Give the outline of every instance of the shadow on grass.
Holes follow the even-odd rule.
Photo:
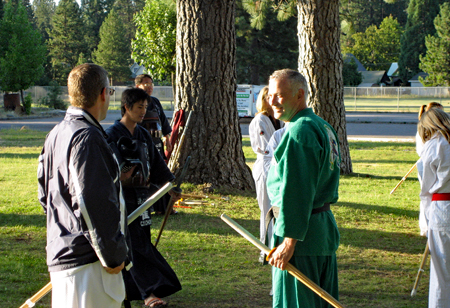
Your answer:
[[[364,160],[352,159],[352,163],[356,164],[357,163],[379,164],[402,164],[406,163],[411,164],[411,168],[417,161],[418,160],[412,160],[408,161],[404,160],[382,160],[384,159],[378,160]]]
[[[0,227],[24,226],[28,226],[45,227],[46,225],[46,217],[44,214],[40,215],[12,214],[10,213],[11,214],[0,213]]]
[[[391,232],[380,230],[370,230],[364,229],[361,225],[360,228],[339,228],[341,235],[341,245],[356,247],[363,249],[373,249],[383,251],[403,253],[418,254],[422,253],[425,245],[426,240],[418,234]],[[234,235],[239,238],[241,236],[219,217],[206,220],[204,215],[200,214],[181,213],[169,220],[165,228],[167,230],[180,231],[190,233],[194,236],[202,236],[210,234],[223,235]],[[259,220],[251,219],[234,218],[232,214],[226,214],[238,224],[259,239]],[[154,219],[154,224],[152,227],[156,233],[159,228],[161,218]]]
[[[413,210],[407,210],[394,207],[378,205],[372,205],[357,203],[343,202],[339,202],[338,200],[338,203],[332,206],[343,207],[345,207],[355,209],[359,209],[359,210],[379,212],[386,214],[393,214],[397,216],[405,216],[411,218],[417,218],[418,220],[419,215],[419,211]]]
[[[363,249],[370,249],[393,252],[413,254],[422,254],[425,246],[426,240],[425,238],[420,236],[418,232],[416,234],[393,232],[389,232],[381,230],[369,230],[358,228],[343,228],[339,228],[341,236],[340,241],[341,245],[356,247]]]
[[[393,180],[397,180],[399,181],[403,178],[400,176],[382,176],[370,174],[360,173],[351,173],[353,174],[345,175],[341,175],[341,178],[365,178],[380,179]],[[406,179],[409,181],[417,181],[419,180],[415,177],[411,177]]]
[[[0,155],[0,159],[36,159],[36,165],[39,155],[39,154],[21,153],[1,153]]]
[[[411,145],[415,143],[413,142],[406,143],[404,142],[379,142],[359,141],[351,141],[349,142],[349,146],[350,150],[363,148],[365,150],[370,149],[381,148],[385,148],[391,146],[394,148],[405,147],[411,147]]]

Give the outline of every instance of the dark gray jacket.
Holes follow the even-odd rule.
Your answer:
[[[123,263],[126,259],[128,249],[125,240],[125,206],[121,196],[118,165],[106,141],[106,134],[98,122],[87,111],[70,106],[63,121],[57,125],[47,136],[43,149],[39,158],[38,177],[39,186],[38,191],[39,200],[47,215],[47,264],[50,271],[59,271],[95,262],[100,260],[103,266],[114,268]]]

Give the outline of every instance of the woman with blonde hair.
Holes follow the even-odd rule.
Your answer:
[[[421,118],[418,124],[418,132],[424,144],[421,157],[418,162],[419,177],[421,186],[420,198],[426,225],[425,229],[428,240],[431,258],[430,269],[429,300],[428,308],[443,307],[450,307],[450,264],[449,260],[450,256],[450,116],[443,111],[437,108],[432,108],[422,114]]]
[[[443,110],[445,108],[439,103],[435,102],[431,102],[426,105],[422,105],[420,108],[418,115],[418,119],[420,120],[421,118],[423,113],[431,109],[436,108]],[[421,152],[423,147],[423,143],[420,137],[418,132],[417,131],[416,138],[416,152],[417,152],[419,156],[421,156]]]
[[[266,184],[266,177],[268,164],[264,164],[264,158],[270,153],[267,147],[271,137],[275,131],[283,126],[283,123],[273,117],[273,111],[267,99],[268,88],[266,85],[260,92],[257,99],[256,106],[258,112],[250,123],[249,132],[252,150],[257,154],[257,158],[253,166],[252,174],[255,182],[258,203],[261,211],[260,220],[260,239],[263,243],[266,237],[265,220],[266,215],[271,206],[270,201],[267,195]],[[270,226],[268,232],[268,238],[271,239],[272,231]],[[264,262],[264,254],[261,253],[260,261]]]

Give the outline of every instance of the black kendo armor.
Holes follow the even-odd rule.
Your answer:
[[[150,175],[150,169],[148,148],[146,143],[139,140],[133,140],[127,137],[121,137],[118,141],[116,146],[113,144],[109,144],[113,150],[118,161],[121,172],[127,172],[134,166],[136,166],[130,179],[126,180],[123,184],[125,186],[129,186],[140,187],[147,186]]]
[[[148,109],[144,117],[144,119],[141,125],[148,130],[156,147],[158,151],[164,159],[164,148],[163,143],[161,138],[163,137],[162,131],[162,127],[158,111],[156,107],[154,107],[154,108],[150,110]]]

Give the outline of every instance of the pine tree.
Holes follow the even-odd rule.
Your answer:
[[[97,49],[93,53],[93,59],[95,63],[104,67],[108,71],[111,81],[126,81],[131,74],[130,68],[131,60],[130,44],[124,38],[126,32],[122,23],[114,9],[112,9],[100,28],[100,42]]]
[[[101,26],[107,15],[106,6],[105,1],[99,0],[81,0],[81,12],[84,25],[85,25],[84,40],[87,45],[86,56],[88,60],[92,58],[91,54],[97,47],[100,41],[99,31]]]
[[[83,39],[84,31],[84,26],[81,17],[79,6],[75,0],[60,0],[58,5],[52,18],[52,29],[50,34],[50,38],[48,42],[53,70],[53,78],[58,81],[60,85],[65,85],[67,82],[67,78],[72,68],[76,66],[80,53],[86,52],[86,46]]]
[[[407,16],[405,11],[408,5],[409,0],[373,0],[369,1],[365,0],[340,0],[340,9],[341,21],[345,21],[348,26],[345,33],[347,35],[359,32],[364,32],[370,25],[378,25],[387,17],[392,15],[395,20],[396,18],[402,27],[406,24]]]
[[[399,61],[399,73],[402,80],[405,83],[415,75],[420,72],[419,65],[419,56],[426,54],[425,39],[426,35],[434,35],[435,31],[433,21],[439,11],[439,0],[410,0],[407,12],[408,18],[405,29],[405,31],[401,38],[401,51]]]
[[[33,9],[37,27],[40,32],[45,42],[49,39],[49,34],[51,30],[51,22],[55,9],[55,4],[53,0],[33,0]]]
[[[427,50],[426,55],[420,58],[420,68],[425,72],[429,74],[424,81],[422,78],[421,82],[428,86],[450,86],[450,3],[445,3],[441,5],[439,14],[434,21],[436,32],[435,36],[429,35],[425,38],[425,43]]]
[[[122,22],[126,32],[125,36],[131,47],[131,41],[135,38],[136,26],[133,20],[133,17],[136,12],[136,8],[131,0],[116,0],[114,3],[113,8],[119,17]]]
[[[3,0],[0,0],[0,21],[3,17]]]
[[[256,29],[250,26],[250,15],[244,11],[241,2],[237,2],[236,17],[236,56],[237,84],[267,84],[269,75],[278,68],[289,68],[296,69],[298,56],[298,43],[296,25],[297,21],[294,15],[283,21],[278,20],[275,12],[269,11],[265,17],[265,26],[261,29]]]
[[[45,58],[45,47],[42,43],[42,38],[38,30],[35,30],[28,19],[27,11],[25,7],[20,3],[14,6],[12,2],[8,2],[5,7],[4,15],[0,23],[0,86],[4,92],[21,92],[22,103],[23,101],[23,90],[33,85],[36,80],[40,78],[44,70],[42,66]]]

